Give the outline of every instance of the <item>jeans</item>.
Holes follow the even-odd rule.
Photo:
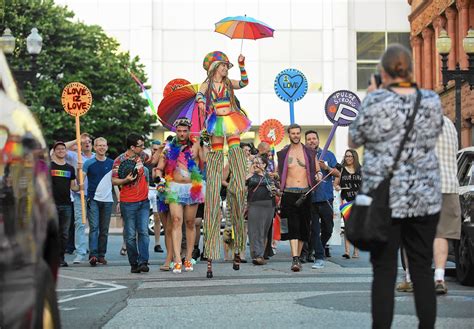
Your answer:
[[[321,232],[321,228],[320,217],[319,213],[320,211],[318,203],[311,203],[311,213],[312,217],[311,226],[311,246],[314,251],[315,259],[320,259],[320,260],[324,259],[324,247],[322,243],[320,234]]]
[[[64,256],[69,233],[69,228],[71,223],[72,213],[72,209],[70,204],[68,205],[56,205],[58,216],[59,224],[60,246],[60,256],[61,260],[64,260]]]
[[[404,246],[408,260],[410,274],[413,283],[416,311],[419,322],[419,328],[434,328],[436,317],[436,299],[433,275],[431,268],[433,253],[433,243],[439,218],[439,214],[410,218],[392,219],[389,235],[389,241],[383,247],[371,252],[371,260],[373,268],[372,298],[371,296],[373,328],[390,328],[392,323],[394,306],[394,292],[397,273],[398,250],[400,243]]]
[[[125,238],[128,258],[130,265],[138,265],[148,263],[149,257],[149,249],[148,218],[149,216],[150,204],[148,199],[137,202],[121,202],[120,207],[125,226],[124,227]],[[137,235],[138,237],[138,245],[137,242]]]
[[[75,242],[76,254],[81,256],[85,256],[87,252],[87,238],[85,232],[85,224],[82,223],[82,218],[81,199],[79,193],[74,193],[74,214],[75,236]]]
[[[107,249],[107,245],[108,235],[109,228],[113,202],[103,202],[94,200],[90,200],[88,204],[89,233],[89,250],[90,252],[89,257],[105,257]]]
[[[319,224],[320,222],[320,239],[323,249],[331,237],[333,230],[334,225],[333,216],[332,200],[327,201],[317,202],[312,203],[312,207],[313,217],[312,215],[313,222],[315,221]],[[317,229],[316,224],[314,224],[313,228]]]

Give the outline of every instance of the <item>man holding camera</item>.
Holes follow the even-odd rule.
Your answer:
[[[143,165],[149,161],[149,156],[143,150],[145,146],[144,141],[144,137],[135,133],[130,133],[126,139],[127,151],[116,158],[113,164],[112,175],[112,184],[121,186],[120,195],[120,209],[124,222],[125,237],[128,259],[131,266],[131,273],[149,272],[148,262],[149,258],[149,251],[148,218],[150,205],[148,197],[148,169]],[[132,170],[120,170],[121,165],[128,161],[134,161],[134,166]],[[122,174],[119,177],[119,170]]]

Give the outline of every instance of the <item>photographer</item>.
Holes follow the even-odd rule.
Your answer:
[[[374,276],[372,287],[372,316],[374,328],[390,328],[393,318],[395,281],[397,274],[397,260],[400,243],[406,248],[412,278],[414,285],[415,304],[420,328],[434,328],[436,316],[436,300],[431,265],[433,254],[433,245],[441,204],[441,187],[439,167],[435,151],[435,145],[443,123],[442,111],[439,97],[435,92],[428,90],[419,90],[416,84],[412,83],[412,58],[409,50],[400,45],[390,45],[381,58],[381,68],[382,88],[376,89],[375,76],[368,89],[369,93],[362,103],[358,116],[349,128],[349,146],[353,149],[364,145],[364,163],[362,167],[363,184],[358,195],[366,195],[375,190],[385,178],[390,178],[389,206],[391,210],[391,218],[387,218],[388,223],[388,242],[381,247],[371,251]],[[406,136],[403,149],[399,149]],[[413,127],[409,124],[413,119]],[[400,158],[396,161],[400,152]]]
[[[274,216],[275,208],[275,202],[276,188],[273,180],[267,172],[268,158],[257,155],[253,160],[249,173],[246,178],[246,184],[248,188],[248,195],[247,199],[248,205],[248,231],[250,246],[250,254],[254,265],[263,265],[267,262],[264,259],[264,254],[267,236],[269,230]]]

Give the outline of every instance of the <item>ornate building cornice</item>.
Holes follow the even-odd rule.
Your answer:
[[[412,3],[412,8],[415,8],[409,16],[409,20],[411,25],[411,35],[417,35],[422,32],[423,29],[431,24],[435,18],[439,16],[443,11],[454,3],[455,3],[455,0],[420,0],[416,7],[414,7],[417,1],[413,0]]]

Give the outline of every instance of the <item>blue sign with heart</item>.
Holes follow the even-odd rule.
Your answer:
[[[307,92],[308,88],[308,83],[306,78],[302,72],[296,69],[289,68],[282,71],[278,74],[275,80],[274,85],[275,92],[280,99],[287,102],[295,102],[303,98]]]

